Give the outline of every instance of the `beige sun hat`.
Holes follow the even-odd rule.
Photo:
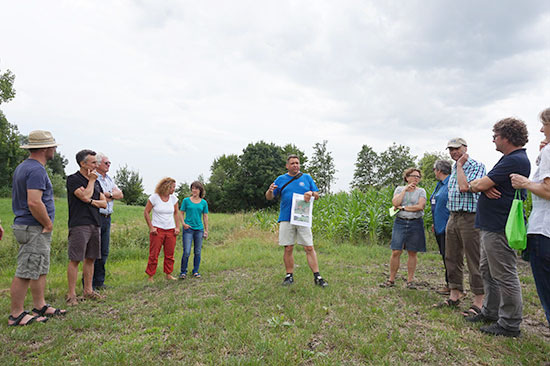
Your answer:
[[[28,142],[26,145],[19,146],[23,149],[36,149],[53,147],[60,146],[56,142],[51,133],[52,132],[41,130],[36,130],[29,133]]]

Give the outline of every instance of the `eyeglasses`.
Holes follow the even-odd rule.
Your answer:
[[[106,165],[110,166],[111,164],[112,163],[108,161],[104,163],[106,164],[104,165]]]
[[[499,134],[495,134],[494,136],[493,134],[493,141],[497,139],[496,138],[500,136]]]

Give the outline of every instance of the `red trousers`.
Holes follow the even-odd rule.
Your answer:
[[[162,246],[164,246],[164,273],[169,274],[173,273],[174,261],[174,254],[176,243],[176,236],[174,233],[175,229],[164,230],[166,229],[157,228],[157,235],[150,233],[150,242],[149,257],[146,272],[149,276],[153,276],[156,272],[158,262],[158,258]]]

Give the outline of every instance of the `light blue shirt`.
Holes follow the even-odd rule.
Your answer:
[[[111,178],[107,174],[104,176],[100,174],[99,173],[98,181],[103,189],[103,193],[109,192],[111,195],[112,193],[113,188],[118,188],[117,186]],[[105,209],[101,208],[99,209],[100,213],[105,215],[109,215],[113,213],[114,201],[112,200],[108,200],[107,203],[107,208]]]

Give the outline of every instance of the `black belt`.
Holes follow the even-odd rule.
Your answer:
[[[405,218],[397,216],[397,218],[399,218],[403,220],[409,220],[407,221],[417,220],[423,217],[411,218]]]
[[[112,215],[110,214],[106,214],[100,213],[100,215],[106,218],[108,218]]]

